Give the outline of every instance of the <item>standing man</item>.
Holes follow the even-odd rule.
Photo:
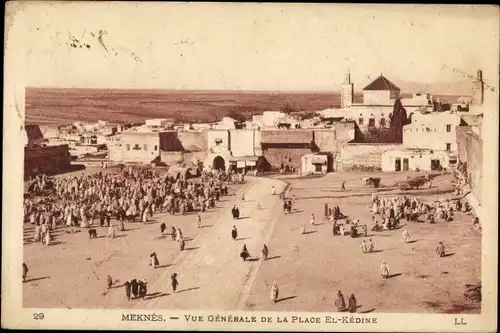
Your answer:
[[[28,271],[28,268],[26,264],[24,262],[22,265],[23,272],[22,270],[22,274],[23,284],[26,280],[27,275]]]
[[[173,273],[171,276],[171,281],[172,289],[175,294],[177,287],[179,284],[177,280],[177,273]]]
[[[268,256],[268,249],[266,245],[267,244],[264,244],[262,250],[263,259],[266,260],[267,260]]]
[[[201,217],[198,213],[197,218],[197,224],[198,228],[201,228]]]
[[[235,226],[233,226],[233,228],[231,232],[232,239],[235,240],[236,240],[237,236],[237,230]]]
[[[345,191],[346,190],[345,187],[345,181],[342,181],[341,186],[341,191]]]

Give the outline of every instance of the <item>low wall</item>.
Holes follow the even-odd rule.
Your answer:
[[[346,171],[355,166],[361,165],[365,167],[378,168],[382,168],[382,155],[385,151],[395,149],[401,149],[402,145],[398,144],[367,144],[349,143],[340,148],[336,155],[334,157],[334,170],[339,171]]]
[[[284,166],[289,166],[295,168],[301,168],[301,159],[303,155],[311,153],[311,150],[308,148],[268,148],[263,150],[263,155],[270,164],[272,168],[279,168],[283,162]]]
[[[177,133],[178,138],[184,149],[186,151],[196,152],[201,151],[207,151],[207,132],[205,131],[200,132],[190,131],[181,131]]]
[[[24,165],[25,174],[27,175],[40,172],[47,173],[57,173],[69,168],[71,164],[71,158],[68,145],[60,145],[54,146],[32,148],[25,148]]]

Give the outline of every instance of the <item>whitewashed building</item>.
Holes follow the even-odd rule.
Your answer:
[[[382,172],[415,171],[426,171],[437,170],[441,167],[444,168],[448,168],[450,164],[450,156],[444,151],[436,151],[428,149],[408,149],[403,148],[401,149],[389,150],[382,154]]]
[[[456,127],[461,124],[461,119],[459,114],[452,112],[434,112],[425,114],[418,112],[411,113],[411,123],[403,126],[403,146],[410,148],[421,148],[441,151],[456,152],[457,148],[456,131]]]

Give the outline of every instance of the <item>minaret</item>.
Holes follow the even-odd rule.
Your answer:
[[[473,81],[472,86],[473,91],[472,100],[472,104],[479,105],[483,104],[484,98],[484,83],[482,75],[482,70],[478,70],[476,79]]]
[[[351,83],[350,70],[348,69],[345,75],[345,79],[342,85],[341,86],[341,108],[350,108],[352,105],[353,101],[354,87],[353,83]]]

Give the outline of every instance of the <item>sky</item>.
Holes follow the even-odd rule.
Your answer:
[[[499,9],[493,6],[406,5],[270,4],[134,3],[97,3],[27,3],[13,4],[7,9],[11,14],[7,19],[7,73],[16,73],[16,84],[32,87],[174,89],[219,90],[267,90],[330,91],[338,88],[348,67],[357,87],[363,87],[382,73],[391,80],[427,83],[463,80],[463,73],[475,75],[477,68],[483,68],[485,80],[494,84],[498,81]]]

